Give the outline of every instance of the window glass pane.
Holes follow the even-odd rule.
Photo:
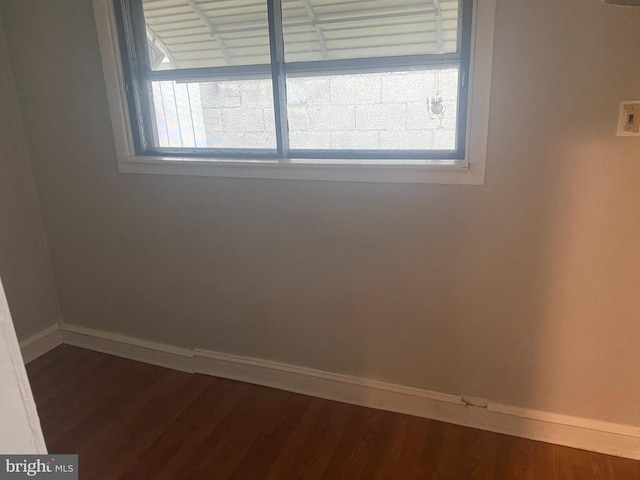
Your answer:
[[[458,87],[458,68],[376,73],[360,73],[318,76],[306,76],[287,79],[287,95],[290,144],[292,149],[424,149],[451,150],[455,148]]]
[[[365,0],[355,1],[333,0],[283,0],[283,12],[285,56],[287,62],[361,58],[421,54],[452,53],[457,51],[458,0]]]
[[[272,84],[270,79],[235,80],[190,82],[162,81],[151,82],[152,103],[155,143],[157,147],[196,148],[245,148],[276,149]]]
[[[186,68],[262,64],[270,64],[269,39],[266,0],[143,0],[143,5],[150,60],[152,70],[162,70]]]

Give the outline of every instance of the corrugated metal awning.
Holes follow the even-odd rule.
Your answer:
[[[457,47],[458,0],[282,0],[286,61],[291,62],[425,54],[454,53]],[[270,63],[266,0],[143,0],[143,4],[153,68],[157,70],[243,65],[266,64]]]

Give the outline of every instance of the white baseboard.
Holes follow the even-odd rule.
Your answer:
[[[504,405],[480,399],[475,399],[327,372],[257,359],[210,352],[195,349],[195,372],[257,384],[326,399],[417,416],[499,433],[627,458],[640,459],[640,428],[636,427]]]
[[[24,363],[26,364],[45,354],[62,343],[62,336],[59,325],[55,324],[28,338],[20,342],[19,344]]]
[[[63,343],[146,363],[194,374],[193,361],[194,350],[187,349],[108,332],[72,325],[64,324],[61,326]]]
[[[634,426],[618,424],[522,408],[514,407],[493,403],[489,403],[487,408],[469,407],[466,425],[471,427],[503,434],[616,456],[640,460],[640,428]]]
[[[217,353],[195,349],[195,372],[225,378],[251,383],[326,399],[424,417],[452,423],[463,423],[466,405],[461,397],[355,377],[247,357]]]
[[[499,404],[486,400],[436,392],[253,358],[194,349],[182,348],[88,328],[64,324],[61,328],[63,343],[182,371],[204,374],[246,382],[331,400],[412,415],[519,437],[634,459],[640,459],[640,427],[606,422]],[[43,331],[42,339],[48,337]]]

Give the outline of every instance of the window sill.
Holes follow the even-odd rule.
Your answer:
[[[387,183],[422,183],[445,184],[480,185],[484,184],[484,172],[476,172],[465,161],[453,162],[449,165],[423,163],[415,165],[394,165],[391,161],[383,165],[359,164],[339,164],[335,162],[321,161],[315,164],[299,163],[294,159],[289,163],[283,163],[248,160],[243,161],[233,160],[196,160],[188,158],[141,156],[129,156],[118,158],[118,168],[120,173],[131,174],[149,174],[246,178],[329,181]]]

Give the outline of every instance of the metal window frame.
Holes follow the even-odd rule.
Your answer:
[[[136,154],[144,156],[243,159],[250,159],[289,164],[290,159],[383,160],[387,159],[461,160],[466,158],[466,139],[469,95],[469,73],[471,53],[473,0],[460,0],[458,20],[458,45],[456,53],[359,58],[344,60],[324,60],[285,63],[281,0],[266,0],[269,34],[271,64],[176,69],[155,71],[150,68],[142,0],[113,0],[128,104],[131,117],[132,133]],[[381,149],[291,149],[289,145],[286,91],[286,77],[327,75],[345,73],[364,73],[417,70],[446,65],[458,65],[458,103],[455,150],[420,149],[416,150]],[[157,147],[157,138],[150,140],[155,136],[153,108],[150,95],[151,81],[221,80],[230,79],[272,78],[276,136],[276,149],[236,148],[193,148]]]

